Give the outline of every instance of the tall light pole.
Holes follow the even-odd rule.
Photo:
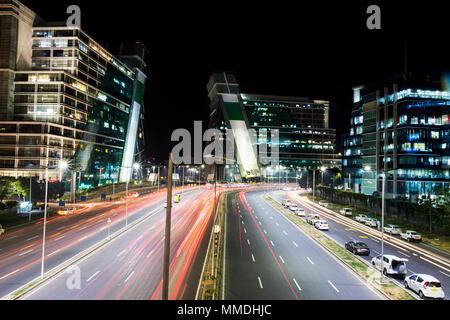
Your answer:
[[[315,175],[316,169],[313,169],[313,203],[315,200]]]
[[[324,172],[326,171],[326,167],[322,166],[321,168],[322,176],[322,185],[324,185]]]
[[[172,158],[172,152],[169,157],[169,166],[167,192],[167,203],[166,214],[165,237],[164,253],[163,270],[163,279],[162,296],[162,300],[168,300],[169,286],[169,268],[170,246],[170,242],[171,220],[172,194],[172,173],[173,169]]]
[[[385,200],[385,186],[386,174],[387,173],[383,172],[382,177],[382,216],[381,227],[382,231],[381,250],[381,259],[380,278],[380,283],[384,282],[383,281],[383,272],[384,252],[384,220]]]
[[[46,179],[45,194],[44,209],[44,213],[43,232],[43,239],[42,248],[41,267],[41,280],[43,280],[44,274],[45,254],[45,244],[46,232],[47,212],[47,207],[48,187],[48,166],[46,166]]]
[[[32,194],[32,177],[30,172],[30,186],[29,199],[31,207],[30,209],[29,216],[29,222],[31,222],[31,220],[32,208],[33,208],[31,196]]]

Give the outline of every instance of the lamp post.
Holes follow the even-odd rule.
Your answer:
[[[324,185],[324,172],[326,171],[326,167],[322,166],[321,168],[322,176],[322,185]]]

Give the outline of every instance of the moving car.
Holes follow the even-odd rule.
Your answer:
[[[391,235],[400,235],[400,234],[402,231],[400,227],[396,225],[393,225],[389,224],[384,227],[384,232],[385,232]]]
[[[58,215],[62,215],[63,216],[68,215],[73,212],[73,209],[71,208],[60,208],[57,212]]]
[[[411,242],[415,241],[420,242],[422,241],[422,238],[420,234],[419,235],[416,231],[408,230],[403,233],[400,233],[400,237],[403,239],[407,240],[407,241]]]
[[[358,214],[355,218],[355,220],[360,222],[364,223],[365,221],[368,217],[366,215],[360,214],[359,216]]]
[[[404,279],[407,273],[406,263],[409,259],[400,258],[393,255],[384,255],[383,260],[383,269],[382,271],[385,276],[397,276]],[[381,268],[381,255],[378,255],[371,260],[371,263],[374,268],[380,270]]]
[[[321,200],[320,202],[319,200],[319,205],[326,207],[328,207],[329,206],[327,202],[323,200]]]
[[[418,294],[419,294],[420,298],[424,299],[425,297],[430,298],[444,299],[445,295],[444,291],[443,291],[441,283],[437,279],[430,275],[422,274],[413,274],[405,279],[404,284],[406,289],[410,289]]]
[[[327,221],[325,220],[319,220],[314,223],[315,228],[317,228],[319,230],[327,231],[329,230],[329,226]]]
[[[1,237],[4,233],[5,235],[5,228],[4,230],[1,224],[0,225],[0,235]]]
[[[366,244],[362,242],[358,242],[351,240],[345,244],[345,248],[353,253],[353,254],[358,255],[370,255],[370,249]]]
[[[295,210],[294,213],[295,215],[300,217],[304,217],[306,216],[305,211],[306,210],[302,209],[299,208]]]
[[[179,195],[175,195],[173,200],[175,204],[176,203],[179,203],[181,200],[181,196]]]
[[[374,218],[367,218],[364,223],[368,226],[373,227],[377,227],[378,225],[378,220]]]
[[[310,225],[314,225],[314,223],[318,220],[320,220],[320,216],[316,214],[312,214],[308,215],[306,219],[307,223],[312,224]]]
[[[352,209],[348,208],[344,208],[340,210],[340,214],[344,215],[345,216],[352,216]]]

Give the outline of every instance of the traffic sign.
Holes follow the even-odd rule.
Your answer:
[[[61,207],[65,207],[65,201],[59,201],[59,206]]]

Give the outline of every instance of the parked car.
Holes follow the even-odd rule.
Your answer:
[[[406,241],[412,242],[416,241],[417,242],[421,242],[422,240],[422,238],[420,234],[415,231],[409,230],[408,230],[403,233],[400,233],[400,237],[403,239],[408,240]]]
[[[400,234],[402,231],[399,226],[395,225],[394,225],[389,224],[384,227],[384,232],[385,232],[391,235],[400,235]]]
[[[314,225],[314,223],[318,220],[320,220],[320,216],[316,214],[312,214],[308,215],[306,219],[307,223],[312,224],[310,225]]]
[[[345,248],[353,253],[353,254],[358,255],[370,255],[370,248],[365,243],[361,242],[357,242],[352,240],[353,241],[350,241],[345,244]]]
[[[131,193],[129,193],[128,196],[128,198],[135,198],[139,197],[139,193],[135,192]]]
[[[295,215],[300,217],[304,217],[306,216],[305,211],[306,210],[302,209],[298,208],[298,209],[294,211],[294,213]]]
[[[295,212],[295,210],[299,209],[298,205],[296,204],[290,204],[288,207],[288,209],[294,212]]]
[[[292,201],[288,199],[286,199],[282,201],[282,205],[285,207],[287,207],[292,204]]]
[[[359,216],[358,214],[355,218],[355,220],[360,222],[364,223],[365,221],[368,217],[366,215],[360,214]]]
[[[409,259],[400,258],[393,255],[384,255],[383,260],[383,269],[382,271],[385,276],[395,276],[404,279],[407,273],[406,263]],[[381,255],[379,255],[370,260],[373,267],[379,270],[381,269]]]
[[[345,216],[352,216],[352,209],[348,208],[344,208],[340,210],[340,214],[344,215]]]
[[[364,223],[368,226],[373,227],[377,227],[378,225],[378,220],[374,218],[369,218],[367,219],[366,219]]]
[[[422,274],[414,274],[404,279],[404,284],[406,289],[409,289],[417,293],[422,299],[427,298],[431,298],[444,299],[445,295],[444,291],[443,291],[441,283],[437,279],[430,275]]]
[[[330,206],[329,205],[326,201],[322,200],[320,202],[319,200],[319,205],[326,207]]]
[[[181,200],[181,196],[179,195],[175,195],[173,201],[175,203],[179,203]]]
[[[324,231],[328,231],[329,230],[329,226],[327,221],[325,220],[319,220],[315,222],[314,225],[316,229]]]

